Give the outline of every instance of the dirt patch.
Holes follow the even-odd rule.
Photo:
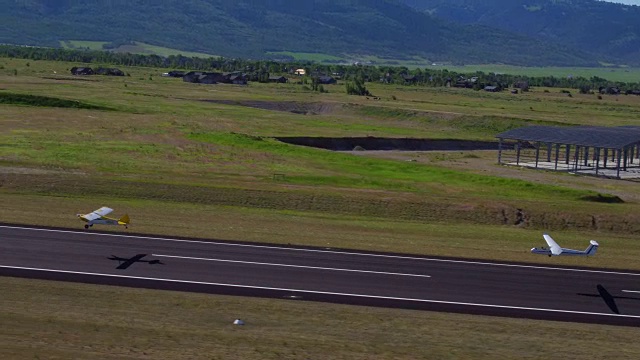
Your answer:
[[[0,166],[0,174],[27,174],[34,175],[55,174],[59,174],[63,173],[67,174],[84,175],[84,173],[79,171],[57,170],[44,169],[34,168],[20,167]]]
[[[400,109],[394,107],[367,105],[363,104],[349,103],[344,106],[345,108],[354,112],[361,113],[365,116],[371,111],[377,112],[378,111],[390,118],[426,118],[436,120],[453,120],[464,116],[465,114],[457,112],[442,111],[407,108]]]
[[[58,77],[50,76],[45,76],[41,78],[43,79],[61,81],[82,81],[93,82],[97,82],[100,80],[96,79],[92,79],[81,77],[74,77],[62,76]]]
[[[321,115],[333,113],[334,111],[343,106],[342,104],[317,102],[313,103],[290,101],[279,102],[275,101],[259,101],[237,100],[202,100],[202,101],[220,104],[249,107],[254,108],[273,111],[288,112],[306,115]]]

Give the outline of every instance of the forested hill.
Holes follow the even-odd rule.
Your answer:
[[[578,50],[554,45],[524,36],[483,26],[455,24],[435,18],[395,0],[109,0],[0,0],[0,43],[52,46],[60,46],[60,40],[105,41],[114,44],[137,41],[185,51],[195,51],[229,57],[264,58],[275,52],[309,52],[329,54],[348,59],[373,55],[395,59],[405,59],[416,55],[434,62],[450,61],[467,64],[480,63],[502,63],[524,65],[593,65],[603,58],[586,49]]]
[[[550,41],[579,49],[586,49],[612,58],[614,62],[622,63],[627,62],[638,64],[640,60],[640,6],[625,5],[594,0],[400,0],[419,10],[445,20],[454,21],[460,24],[471,24],[488,26],[521,34],[545,41]]]

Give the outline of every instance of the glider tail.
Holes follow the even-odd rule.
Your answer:
[[[118,220],[119,224],[124,225],[128,225],[130,223],[130,219],[128,215],[126,214],[125,214]]]
[[[585,251],[586,256],[590,256],[595,255],[596,252],[599,246],[599,245],[595,240],[592,240],[591,239],[590,244]]]

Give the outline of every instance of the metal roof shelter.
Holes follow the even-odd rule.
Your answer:
[[[498,162],[502,164],[513,165],[569,172],[579,174],[628,179],[640,179],[640,126],[601,127],[591,126],[565,127],[539,126],[529,126],[507,131],[495,136],[500,139],[499,146]]]

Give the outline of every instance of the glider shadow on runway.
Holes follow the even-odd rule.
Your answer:
[[[615,300],[617,299],[634,300],[640,300],[640,298],[636,297],[622,296],[614,296],[608,292],[606,288],[599,283],[596,288],[597,288],[598,294],[590,294],[578,293],[577,295],[583,296],[594,297],[599,297],[603,299],[606,304],[610,309],[610,310],[616,314],[621,314]]]
[[[121,270],[126,269],[132,265],[137,262],[143,262],[147,263],[151,265],[157,264],[164,265],[161,261],[156,259],[152,260],[141,260],[148,254],[138,254],[130,258],[119,257],[115,255],[107,258],[110,260],[116,260],[119,262],[119,266],[115,268]]]

